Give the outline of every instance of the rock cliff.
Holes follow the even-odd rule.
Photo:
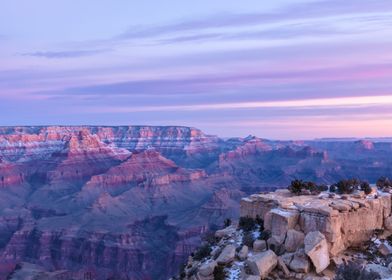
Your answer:
[[[370,240],[375,230],[379,230],[384,229],[384,220],[388,218],[391,214],[391,194],[382,192],[372,195],[366,197],[362,194],[340,196],[335,194],[322,194],[318,196],[294,196],[287,190],[281,190],[274,193],[268,194],[253,195],[247,198],[241,199],[241,216],[252,217],[260,216],[264,221],[264,225],[266,229],[271,231],[272,236],[283,244],[286,239],[289,230],[295,230],[303,232],[305,235],[311,232],[318,231],[324,235],[328,244],[329,253],[332,257],[338,255],[348,248],[359,245],[366,241]]]

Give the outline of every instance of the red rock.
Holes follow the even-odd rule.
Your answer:
[[[86,185],[87,188],[92,188],[101,187],[108,188],[133,184],[134,185],[142,185],[146,187],[153,186],[165,185],[180,182],[198,180],[206,176],[205,172],[202,170],[187,170],[179,167],[172,161],[165,158],[155,151],[151,150],[137,153],[136,153],[131,156],[125,161],[119,165],[109,169],[106,173],[94,176],[91,179]]]

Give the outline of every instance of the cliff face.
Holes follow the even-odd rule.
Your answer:
[[[169,269],[167,273],[173,274],[176,270],[170,269],[172,263],[175,259],[174,249],[179,239],[176,232],[176,228],[165,223],[165,217],[156,217],[129,224],[127,232],[119,232],[81,231],[77,232],[64,228],[58,231],[24,227],[14,232],[11,238],[3,249],[1,259],[3,264],[14,265],[23,261],[30,261],[34,260],[48,270],[68,269],[75,272],[88,272],[95,275],[95,279],[108,279],[112,277],[116,279],[157,279],[161,278],[155,264],[161,261]]]
[[[98,188],[103,187],[107,189],[132,184],[143,184],[144,187],[166,185],[176,183],[188,182],[194,180],[200,180],[206,176],[204,170],[189,170],[178,167],[174,162],[162,156],[157,152],[148,150],[141,152],[132,154],[129,158],[120,164],[111,168],[106,172],[102,174],[94,176],[87,182],[86,187],[93,188]]]
[[[286,240],[288,230],[294,230],[301,231],[305,235],[311,232],[318,231],[324,235],[328,244],[328,248],[330,256],[336,256],[352,246],[357,246],[366,241],[370,240],[375,230],[381,230],[385,228],[384,222],[391,214],[391,194],[375,190],[371,195],[366,196],[360,193],[353,195],[340,195],[324,193],[317,196],[295,196],[287,190],[279,190],[274,193],[268,194],[253,195],[247,198],[242,199],[240,204],[241,216],[255,218],[258,216],[264,220],[264,225],[266,229],[271,231],[272,237],[278,240]]]
[[[15,127],[0,129],[0,196],[2,224],[0,230],[0,263],[1,279],[5,278],[15,265],[24,261],[34,262],[48,270],[59,270],[64,269],[75,272],[88,270],[102,278],[113,276],[123,279],[164,279],[175,273],[181,263],[200,241],[200,236],[209,226],[209,221],[198,215],[198,206],[213,196],[215,183],[231,185],[225,178],[209,180],[207,172],[204,168],[189,168],[208,165],[219,153],[221,140],[216,137],[205,135],[197,129],[182,127]],[[193,224],[193,216],[198,218]],[[183,216],[176,214],[184,211]]]
[[[214,136],[207,135],[195,128],[179,127],[126,126],[112,127],[94,126],[78,127],[54,126],[50,127],[0,127],[0,267],[1,279],[11,271],[15,265],[24,261],[31,262],[47,270],[88,271],[104,275],[114,274],[133,279],[165,279],[175,272],[180,264],[200,244],[200,235],[222,224],[224,219],[238,217],[238,203],[241,197],[254,192],[284,187],[295,177],[322,182],[334,181],[343,177],[359,177],[373,181],[379,176],[391,174],[392,150],[390,143],[348,142],[293,142],[271,141],[252,137],[223,140]]]

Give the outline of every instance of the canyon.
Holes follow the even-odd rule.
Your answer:
[[[91,274],[97,279],[167,279],[178,272],[179,267],[200,244],[201,236],[222,226],[225,218],[235,219],[239,217],[239,203],[242,198],[255,193],[284,188],[295,178],[310,180],[322,184],[328,184],[341,179],[355,177],[374,183],[379,177],[392,175],[392,143],[386,139],[345,139],[321,139],[309,141],[283,141],[262,139],[253,136],[225,139],[205,134],[196,128],[172,126],[32,126],[28,127],[0,127],[0,279],[5,279],[21,267],[34,265],[47,272],[62,271],[76,275]]]

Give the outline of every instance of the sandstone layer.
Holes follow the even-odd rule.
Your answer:
[[[265,220],[265,229],[271,230],[272,236],[282,243],[286,240],[287,234],[289,230],[297,230],[305,234],[316,231],[321,232],[327,239],[330,256],[335,256],[350,247],[358,245],[370,239],[375,230],[384,228],[384,220],[388,218],[391,214],[391,194],[380,192],[366,197],[363,195],[344,195],[343,197],[333,194],[323,193],[318,196],[309,195],[301,196],[295,196],[287,190],[280,190],[273,193],[265,194],[256,194],[241,200],[240,216],[247,216],[255,218],[258,216]]]

